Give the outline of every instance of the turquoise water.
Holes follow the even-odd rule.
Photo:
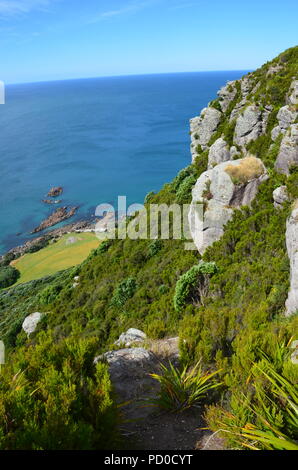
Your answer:
[[[53,211],[53,206],[47,206],[41,202],[51,186],[64,186],[63,205],[78,205],[79,209],[76,220],[93,215],[96,205],[103,203],[116,204],[118,195],[126,195],[129,204],[136,202],[142,203],[146,194],[152,190],[156,191],[166,182],[172,179],[179,170],[190,163],[189,140],[189,119],[194,116],[216,96],[216,92],[228,80],[240,78],[244,72],[231,71],[102,78],[6,86],[6,104],[0,107],[0,176],[1,192],[0,217],[1,228],[0,237],[0,254],[30,238],[29,232]]]

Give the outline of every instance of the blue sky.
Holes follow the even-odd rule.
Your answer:
[[[298,0],[286,0],[279,2],[272,0],[252,0],[245,2],[238,0],[7,0],[0,0],[0,79],[7,83],[26,82],[100,76],[210,70],[241,70],[254,69],[284,50],[297,44]]]

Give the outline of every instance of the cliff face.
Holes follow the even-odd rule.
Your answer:
[[[229,82],[218,92],[218,98],[210,103],[207,108],[203,109],[200,116],[190,119],[192,163],[204,155],[208,160],[208,170],[199,177],[192,191],[192,201],[189,218],[193,240],[201,254],[224,234],[224,227],[233,216],[234,210],[251,204],[258,192],[259,186],[267,181],[269,177],[279,179],[274,175],[282,174],[289,178],[298,162],[298,74],[296,59],[287,61],[284,53],[258,70],[245,76],[241,80]],[[288,222],[287,239],[288,253],[291,266],[291,287],[287,311],[292,312],[298,310],[298,288],[295,284],[296,274],[296,264],[294,260],[298,247],[296,242],[298,227],[293,213]],[[285,201],[293,201],[295,196],[287,195],[286,186],[275,189],[272,202],[277,211]],[[198,229],[193,223],[198,202],[204,206],[204,220]],[[297,48],[285,52],[296,54]]]

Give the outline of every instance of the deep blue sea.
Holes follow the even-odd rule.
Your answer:
[[[240,78],[244,71],[229,71],[135,76],[74,80],[6,86],[6,104],[0,106],[0,177],[1,193],[0,216],[0,254],[30,238],[29,232],[57,207],[41,203],[51,186],[64,186],[63,205],[79,205],[79,210],[75,220],[94,214],[95,207],[102,203],[116,204],[118,195],[126,195],[129,204],[136,202],[142,203],[146,194],[152,190],[156,191],[166,182],[171,180],[179,170],[188,165],[191,160],[189,148],[189,119],[199,113],[216,95],[217,90],[229,80]]]

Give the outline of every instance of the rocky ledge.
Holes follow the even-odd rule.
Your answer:
[[[42,231],[45,229],[55,225],[71,217],[76,213],[77,209],[77,207],[75,207],[68,209],[66,206],[64,207],[59,208],[55,211],[37,227],[30,233],[36,233]]]

